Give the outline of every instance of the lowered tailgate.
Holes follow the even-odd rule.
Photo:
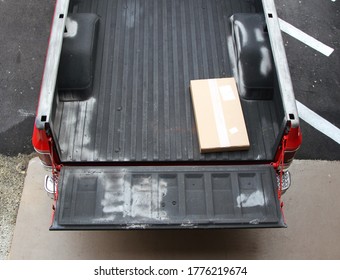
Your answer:
[[[122,229],[167,228],[245,228],[268,227],[285,227],[277,195],[277,189],[275,171],[270,165],[245,165],[243,166],[175,166],[81,167],[63,167],[60,176],[58,189],[59,193],[55,213],[51,230]]]

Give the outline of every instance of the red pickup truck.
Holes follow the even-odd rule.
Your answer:
[[[53,20],[33,135],[33,145],[43,164],[51,168],[53,176],[46,180],[46,185],[54,194],[53,219],[51,230],[208,228],[285,227],[280,195],[290,186],[289,166],[302,142],[298,113],[274,1],[270,0],[81,0],[57,0]],[[191,80],[234,77],[237,85],[250,144],[250,150],[201,154],[200,152],[189,86]]]

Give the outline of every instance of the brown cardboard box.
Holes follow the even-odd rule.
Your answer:
[[[201,153],[212,152],[230,151],[235,150],[248,150],[250,145],[241,105],[239,95],[234,78],[221,78],[223,79],[195,80],[190,82],[190,86],[199,140]]]

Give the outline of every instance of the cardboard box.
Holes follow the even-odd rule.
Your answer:
[[[223,79],[193,80],[190,83],[191,93],[195,116],[196,123],[198,134],[201,153],[243,150],[248,150],[250,145],[241,105],[239,95],[234,78],[221,78]]]

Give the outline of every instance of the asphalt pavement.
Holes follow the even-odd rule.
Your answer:
[[[0,130],[0,154],[13,155],[32,152],[31,137],[35,111],[37,106],[45,56],[55,0],[18,0],[14,1],[2,0],[0,4],[0,36],[1,40],[0,49],[0,117],[1,121]],[[339,91],[340,83],[339,73],[340,67],[340,59],[339,55],[340,47],[340,0],[299,0],[276,0],[277,9],[280,17],[336,50],[329,58],[325,56],[284,34],[284,39],[296,97],[299,101],[336,126],[340,129],[340,95]],[[340,145],[310,126],[306,121],[300,121],[304,138],[302,147],[296,158],[309,159],[340,160]]]
[[[0,36],[1,40],[0,49],[0,118],[1,122],[0,129],[0,153],[7,155],[16,155],[19,153],[30,153],[33,151],[31,143],[31,138],[36,108],[38,103],[39,93],[43,70],[44,61],[47,48],[51,21],[54,8],[54,0],[46,0],[42,1],[36,0],[2,0],[0,3]]]
[[[276,5],[278,13],[281,18],[325,44],[335,49],[329,58],[289,36],[283,33],[283,35],[296,98],[300,102],[340,129],[340,16],[340,1],[324,0],[302,0],[298,1],[294,0],[288,0],[280,1],[276,0]],[[300,121],[303,135],[303,144],[298,154],[297,158],[304,159],[340,160],[340,145],[312,127],[304,121]]]

